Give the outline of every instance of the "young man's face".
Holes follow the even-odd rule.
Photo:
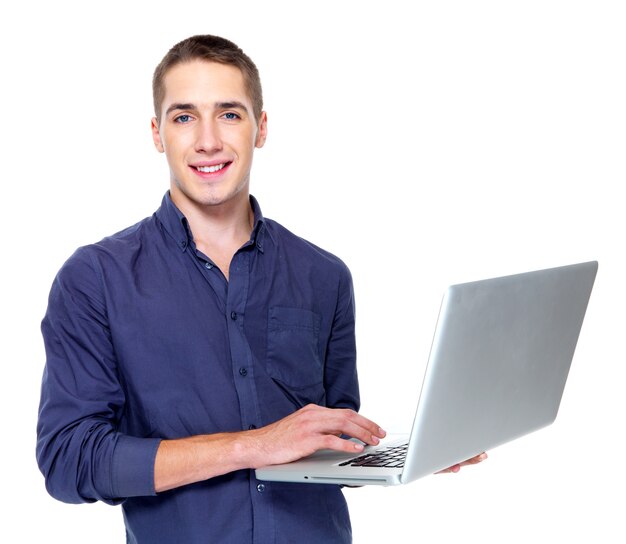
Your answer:
[[[172,200],[180,207],[195,206],[215,206],[248,197],[249,179],[254,149],[263,146],[267,135],[267,120],[264,112],[259,120],[254,118],[252,102],[245,89],[243,74],[237,67],[201,60],[196,60],[173,66],[164,77],[165,94],[161,108],[161,120],[158,126],[155,117],[152,121],[153,139],[157,150],[166,154],[170,170]]]

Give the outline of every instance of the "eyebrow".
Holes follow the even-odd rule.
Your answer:
[[[228,109],[239,109],[243,111],[247,114],[248,110],[246,106],[242,103],[238,101],[230,101],[226,102],[219,102],[215,104],[216,109],[221,109],[219,110]]]
[[[229,109],[239,109],[243,111],[248,114],[248,109],[242,102],[236,101],[227,101],[223,102],[218,102],[214,104],[215,108],[220,110]],[[196,110],[198,109],[196,105],[192,103],[173,103],[167,108],[166,112],[166,116],[172,112],[178,110]]]
[[[167,116],[168,115],[173,111],[178,110],[195,110],[196,108],[197,107],[193,104],[189,103],[172,103],[165,112]]]

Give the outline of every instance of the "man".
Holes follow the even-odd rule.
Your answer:
[[[153,84],[155,107],[152,131],[155,148],[166,155],[170,171],[170,189],[156,213],[132,227],[78,251],[64,264],[53,284],[42,328],[47,352],[38,427],[37,457],[49,492],[62,501],[122,503],[128,543],[256,542],[351,542],[351,531],[346,503],[338,486],[265,483],[255,480],[253,468],[297,459],[323,448],[359,453],[363,447],[341,437],[347,435],[375,445],[386,434],[378,425],[358,414],[359,398],[355,361],[353,292],[349,271],[338,258],[295,236],[275,222],[265,218],[248,190],[253,151],[265,145],[267,126],[257,69],[249,58],[232,42],[213,36],[195,36],[175,45],[156,69]]]

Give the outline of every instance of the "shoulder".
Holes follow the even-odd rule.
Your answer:
[[[65,262],[57,274],[56,282],[66,281],[83,283],[91,278],[103,280],[107,273],[108,269],[121,266],[125,263],[132,262],[147,240],[154,237],[154,232],[159,230],[155,218],[151,216],[140,221],[133,225],[93,243],[79,247]]]
[[[95,256],[113,254],[117,258],[123,257],[127,253],[132,254],[159,230],[158,223],[154,215],[142,220],[118,232],[104,238],[98,242],[82,248],[83,250],[91,253]]]
[[[120,231],[105,237],[97,242],[83,246],[77,249],[73,257],[98,261],[109,258],[113,258],[118,261],[130,257],[149,240],[160,230],[154,215],[142,220]]]
[[[302,266],[313,267],[343,276],[350,277],[350,272],[347,266],[342,259],[330,252],[295,234],[276,221],[269,219],[265,219],[269,235],[275,240],[280,251],[289,258],[294,261],[300,262]]]

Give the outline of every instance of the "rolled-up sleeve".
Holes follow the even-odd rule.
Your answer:
[[[160,439],[133,437],[119,432],[118,425],[125,406],[125,395],[120,381],[115,352],[111,338],[103,292],[103,282],[87,251],[83,249],[77,251],[65,264],[54,281],[42,327],[46,353],[46,364],[43,376],[37,433],[36,455],[40,469],[44,475],[49,493],[56,498],[69,503],[92,502],[98,500],[112,504],[119,503],[128,497],[154,494],[154,462]]]

